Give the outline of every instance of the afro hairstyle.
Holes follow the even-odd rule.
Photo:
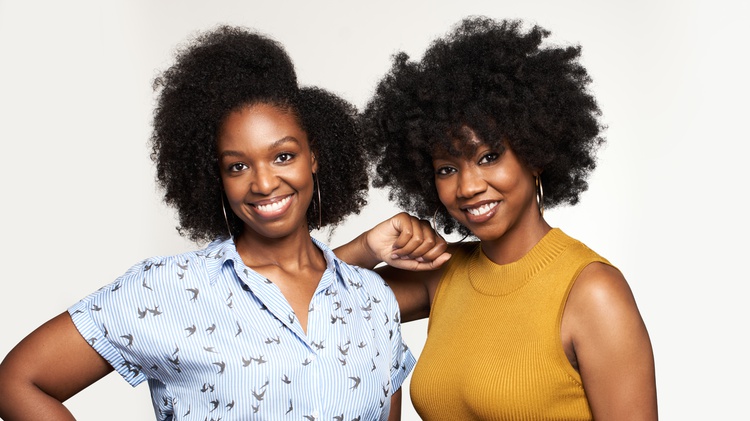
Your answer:
[[[309,206],[307,216],[309,228],[317,227],[320,218],[322,225],[332,229],[349,214],[358,212],[366,202],[368,175],[356,108],[336,95],[319,88],[299,88],[293,63],[281,44],[266,36],[241,27],[220,26],[212,30],[197,34],[177,49],[175,63],[153,81],[158,96],[154,116],[151,140],[151,158],[156,165],[156,182],[164,192],[164,201],[176,209],[179,221],[178,232],[194,242],[209,241],[228,236],[227,223],[235,236],[242,231],[242,222],[230,212],[225,220],[224,196],[216,151],[217,136],[226,116],[237,109],[262,103],[272,105],[292,113],[308,136],[311,149],[319,162],[318,181],[321,191],[322,207]]]
[[[524,32],[522,21],[497,21],[484,17],[471,17],[463,20],[446,36],[433,41],[420,62],[413,61],[403,52],[394,55],[392,68],[379,83],[363,114],[364,138],[374,165],[373,184],[377,187],[388,187],[390,196],[401,208],[424,218],[434,217],[447,234],[457,230],[466,236],[470,232],[450,216],[440,202],[435,187],[432,154],[438,149],[460,155],[465,148],[455,148],[455,141],[467,144],[472,134],[500,152],[508,145],[525,164],[541,173],[546,209],[563,203],[575,204],[587,186],[586,178],[595,167],[595,152],[604,141],[600,134],[604,127],[599,123],[600,111],[594,97],[587,91],[591,78],[579,62],[581,46],[558,47],[542,45],[550,32],[536,25]]]

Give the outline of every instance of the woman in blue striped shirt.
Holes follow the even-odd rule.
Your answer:
[[[181,234],[197,242],[211,242],[203,249],[178,255],[150,257],[33,332],[11,351],[0,366],[0,417],[6,420],[74,419],[62,402],[114,370],[133,386],[148,381],[157,419],[244,420],[258,419],[347,420],[383,420],[400,418],[400,385],[416,363],[400,336],[400,312],[392,292],[374,272],[347,265],[309,234],[312,228],[333,227],[364,204],[368,183],[353,107],[321,89],[299,88],[292,62],[279,44],[260,34],[234,27],[221,27],[198,36],[177,54],[176,62],[154,82],[159,92],[152,138],[152,155],[166,203],[178,210]],[[402,215],[393,224],[415,224],[407,233],[422,229],[422,224]],[[400,244],[414,252],[413,242],[406,235]]]

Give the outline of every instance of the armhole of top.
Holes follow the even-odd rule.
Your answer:
[[[582,262],[573,274],[566,288],[560,308],[558,312],[557,321],[557,339],[559,347],[560,356],[562,360],[565,369],[574,381],[583,387],[581,375],[572,365],[568,359],[563,346],[562,337],[562,320],[569,296],[572,289],[583,270],[593,263],[602,263],[614,267],[609,261],[600,256],[594,254],[582,261]]]

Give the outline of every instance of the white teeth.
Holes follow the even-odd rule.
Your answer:
[[[277,202],[272,203],[267,205],[256,205],[256,207],[259,211],[264,212],[272,212],[277,210],[284,206],[291,198],[291,196],[289,196]]]
[[[497,206],[497,202],[493,202],[491,203],[485,204],[481,206],[478,208],[470,208],[466,210],[471,214],[475,216],[477,216],[485,214],[495,207]]]

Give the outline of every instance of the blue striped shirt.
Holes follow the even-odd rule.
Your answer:
[[[328,264],[310,304],[306,335],[291,307],[275,284],[244,265],[231,240],[213,242],[203,250],[167,257],[152,257],[134,266],[111,284],[90,295],[69,309],[74,323],[84,338],[133,386],[148,380],[155,412],[159,420],[386,420],[389,412],[390,398],[413,368],[415,359],[401,338],[399,309],[393,293],[376,273],[343,263],[322,243],[312,240],[323,252]]]

